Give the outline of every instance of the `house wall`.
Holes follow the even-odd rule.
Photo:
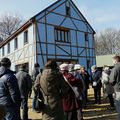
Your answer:
[[[11,69],[14,70],[15,70],[15,66],[20,64],[27,63],[29,64],[29,71],[31,74],[31,69],[32,69],[34,64],[36,60],[35,54],[36,50],[35,39],[33,33],[34,33],[33,31],[34,29],[32,28],[34,28],[32,24],[31,26],[26,29],[27,30],[22,31],[19,35],[15,36],[16,37],[11,40],[11,41],[4,45],[4,50],[5,52],[4,56],[2,56],[2,50],[3,46],[1,49],[0,47],[0,56],[1,58],[6,57],[10,58],[11,62],[12,62]],[[28,43],[26,44],[24,44],[24,31],[25,31],[28,30]],[[18,49],[15,49],[14,46],[14,40],[17,36],[18,42]],[[8,55],[7,51],[7,47],[8,43],[10,43],[10,52]]]
[[[70,3],[62,2],[64,3],[54,5],[54,7],[48,9],[41,15],[36,17],[37,27],[36,26],[37,46],[37,61],[40,63],[41,67],[42,68],[43,68],[48,59],[64,59],[76,60],[77,62],[78,63],[88,68],[87,64],[87,60],[91,61],[90,62],[89,67],[94,64],[95,64],[94,42],[94,33],[92,29],[90,28],[88,24],[83,17],[77,10],[72,3],[68,2]],[[59,26],[60,27],[66,28],[70,30],[70,41],[69,43],[63,42],[59,42],[55,41],[55,28]],[[70,6],[71,15],[70,16],[66,16],[66,4],[69,4]],[[88,40],[86,45],[86,43],[85,38],[85,34],[89,35],[88,36]]]

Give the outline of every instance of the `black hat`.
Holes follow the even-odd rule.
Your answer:
[[[40,63],[36,63],[35,62],[34,67],[40,67],[39,64]]]
[[[21,64],[20,67],[22,69],[26,69],[26,64]]]
[[[1,66],[11,67],[9,66],[11,66],[11,62],[10,59],[5,57],[6,58],[2,58],[1,62]]]

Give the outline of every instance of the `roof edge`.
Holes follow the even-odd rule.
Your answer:
[[[0,48],[3,46],[17,35],[27,28],[34,22],[34,18],[33,17],[30,19],[19,28],[6,39],[1,42],[0,44]]]

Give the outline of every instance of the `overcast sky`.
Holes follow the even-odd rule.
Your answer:
[[[73,1],[82,13],[87,20],[95,30],[99,31],[103,31],[104,29],[111,28],[115,28],[120,29],[120,0],[73,0]],[[17,14],[22,16],[23,18],[27,20],[36,14],[56,1],[58,0],[1,0],[0,3],[0,16],[7,12],[12,13],[17,13]]]

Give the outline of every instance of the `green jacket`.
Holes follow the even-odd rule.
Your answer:
[[[68,84],[65,81],[61,73],[56,70],[49,69],[45,69],[42,74],[40,80],[40,85],[44,93],[43,95],[45,99],[47,98],[46,103],[45,101],[46,106],[45,104],[45,109],[43,111],[43,120],[64,120],[64,115],[62,101],[62,96],[63,96],[68,93],[67,92],[69,88]]]

